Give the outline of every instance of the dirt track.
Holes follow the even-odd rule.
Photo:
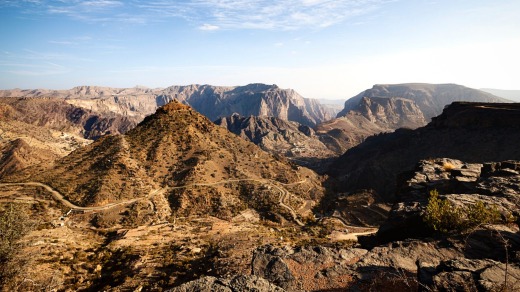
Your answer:
[[[92,207],[86,207],[78,206],[65,199],[63,195],[49,186],[45,184],[37,182],[26,182],[24,183],[0,183],[0,186],[31,186],[42,187],[51,194],[53,198],[72,210],[91,211],[95,211],[106,210],[116,206],[130,204],[141,199],[133,199],[105,205]],[[299,220],[296,213],[293,208],[287,205],[283,202],[286,198],[288,194],[288,191],[281,187],[275,184],[275,182],[269,180],[253,179],[231,179],[212,183],[198,183],[182,186],[172,187],[169,189],[179,189],[197,186],[209,186],[234,182],[251,181],[270,185],[277,189],[280,193],[279,202],[280,206],[288,210],[296,223],[301,226],[305,224]],[[162,188],[161,189],[153,190],[146,198],[150,197],[166,189]],[[304,183],[306,181],[304,180],[297,182],[286,185],[292,185]]]

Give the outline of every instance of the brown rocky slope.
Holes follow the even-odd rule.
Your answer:
[[[61,120],[64,115],[54,114],[57,111],[52,102],[42,101],[47,105],[43,107],[36,106],[31,108],[37,108],[36,112],[28,111],[26,106],[18,107],[27,101],[16,101],[6,102],[8,99],[0,99],[0,177],[9,175],[29,166],[42,163],[48,163],[58,158],[63,157],[79,147],[89,144],[91,141],[83,138],[82,131],[84,127],[66,120]]]
[[[390,98],[368,97],[363,97],[359,102],[356,108],[337,118],[320,124],[316,127],[316,131],[322,141],[330,148],[340,155],[349,149],[363,142],[367,137],[384,132],[391,132],[399,128],[416,128],[426,124],[424,116],[421,111],[413,101],[407,99],[395,97]]]

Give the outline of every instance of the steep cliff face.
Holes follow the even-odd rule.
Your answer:
[[[304,98],[293,90],[289,89],[280,89],[277,85],[251,84],[246,86],[232,87],[220,87],[205,85],[200,86],[196,85],[192,85],[187,87],[181,86],[168,87],[164,93],[157,97],[160,101],[158,104],[176,99],[191,106],[198,111],[212,120],[222,117],[229,116],[235,113],[245,116],[270,116],[279,118],[283,120],[294,121],[309,126],[313,126],[331,117],[328,112],[315,100]]]
[[[21,122],[35,126],[66,132],[77,135],[80,135],[88,139],[96,139],[106,134],[114,134],[123,133],[134,127],[137,123],[136,119],[132,117],[127,117],[117,113],[111,112],[100,113],[87,109],[69,104],[65,101],[59,98],[1,98],[0,104],[9,109],[8,115],[4,116],[4,120]]]
[[[354,109],[350,111],[343,116],[337,118],[323,123],[316,127],[316,132],[328,147],[340,155],[349,149],[363,142],[367,137],[384,132],[391,132],[399,128],[416,128],[426,124],[423,114],[418,107],[413,101],[401,98],[391,98],[363,97]]]
[[[366,90],[354,97],[346,101],[344,109],[336,117],[345,116],[350,110],[355,110],[360,100],[366,97],[376,97],[385,98],[398,97],[414,101],[421,111],[427,121],[432,118],[440,114],[445,106],[456,101],[481,102],[508,102],[508,100],[498,97],[486,92],[454,84],[435,84],[412,83],[408,84],[393,84],[375,85],[370,89]]]
[[[251,84],[244,86],[231,87],[204,85],[172,86],[164,89],[152,89],[139,87],[118,89],[105,87],[87,86],[76,87],[70,90],[12,90],[0,91],[0,96],[23,97],[63,97],[67,102],[76,106],[102,113],[114,113],[126,116],[135,117],[139,120],[155,112],[158,107],[162,106],[175,99],[190,106],[212,120],[230,115],[236,112],[244,116],[254,115],[259,116],[273,116],[285,120],[295,121],[308,126],[314,126],[321,122],[332,118],[331,113],[315,100],[304,98],[292,89],[282,89],[275,85],[257,84]]]
[[[412,168],[417,161],[434,157],[449,157],[475,163],[512,159],[516,160],[520,159],[520,124],[520,104],[480,103],[453,103],[444,110],[443,114],[436,118],[426,126],[415,130],[405,129],[398,130],[393,133],[382,134],[368,138],[365,142],[349,150],[336,161],[330,168],[329,173],[340,180],[345,190],[366,189],[374,189],[390,201],[394,198],[395,183],[397,174]]]
[[[404,127],[409,128],[416,128],[425,124],[426,122],[423,114],[417,105],[413,101],[402,98],[389,98],[367,97],[363,97],[358,105],[357,110],[360,113],[371,122],[379,126],[383,129],[395,129]]]

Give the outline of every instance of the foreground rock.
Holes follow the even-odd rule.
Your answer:
[[[171,292],[232,292],[236,291],[267,292],[283,292],[285,290],[270,283],[264,279],[254,276],[238,275],[229,279],[221,279],[209,276],[198,279],[169,290]]]
[[[457,258],[441,262],[437,267],[422,267],[419,271],[419,279],[422,283],[435,291],[517,291],[520,287],[520,267],[515,264],[502,263],[491,260],[475,260],[463,258]]]
[[[442,234],[429,227],[423,218],[430,191],[434,189],[441,193],[440,197],[461,208],[481,202],[496,209],[501,215],[503,222],[520,214],[516,202],[519,196],[520,162],[510,161],[477,164],[467,163],[453,159],[442,158],[420,161],[413,172],[403,174],[398,194],[399,202],[394,205],[388,219],[384,222],[376,236],[361,238],[358,247],[345,248],[324,245],[275,247],[271,245],[261,246],[254,251],[251,266],[251,274],[265,279],[271,283],[288,291],[415,291],[423,289],[437,291],[495,291],[499,289],[510,291],[520,288],[520,271],[519,262],[520,238],[518,226],[513,222],[505,224],[482,224],[470,230],[459,231],[455,230]]]
[[[517,202],[519,198],[520,184],[520,162],[513,161],[479,164],[465,163],[459,160],[445,159],[425,160],[418,163],[415,170],[405,177],[398,192],[397,201],[390,213],[389,219],[381,226],[378,236],[382,242],[411,237],[424,236],[431,233],[422,220],[422,216],[428,203],[430,190],[436,190],[441,194],[441,198],[446,198],[456,206],[466,206],[480,201],[497,209],[503,217],[516,216],[520,214]]]
[[[317,246],[315,247],[303,247],[294,249],[287,246],[283,248],[277,248],[270,246],[264,246],[256,250],[253,257],[252,266],[252,274],[262,277],[279,286],[287,290],[292,291],[300,290],[313,291],[329,289],[337,289],[346,287],[353,283],[357,276],[355,271],[351,270],[348,266],[358,261],[361,256],[368,252],[362,249],[336,249]]]

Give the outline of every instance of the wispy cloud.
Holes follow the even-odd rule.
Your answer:
[[[192,1],[163,1],[159,2],[163,8],[169,2],[169,11],[181,9],[186,12],[181,16],[191,21],[210,23],[224,29],[256,29],[279,30],[294,30],[304,28],[319,28],[331,26],[353,17],[366,14],[391,1],[385,0],[295,0],[277,1],[255,0],[190,0]],[[149,7],[158,3],[150,2]]]
[[[219,26],[208,24],[204,24],[200,26],[199,27],[200,30],[211,31],[218,30],[219,28]]]
[[[122,22],[142,24],[177,18],[185,19],[195,27],[202,30],[235,29],[292,30],[307,28],[321,28],[331,26],[345,21],[353,17],[367,14],[394,0],[286,0],[282,1],[272,0],[154,0],[150,1],[140,0],[123,1],[109,0],[91,0],[87,1],[73,0],[20,0],[18,1],[4,1],[0,6],[14,6],[25,7],[27,11],[34,13],[45,13],[55,15],[62,15],[87,22]]]
[[[91,62],[91,60],[68,54],[58,53],[39,52],[32,50],[24,49],[17,53],[5,52],[0,57],[0,72],[4,72],[16,75],[31,76],[42,76],[62,74],[71,72],[70,68],[67,64],[73,63],[75,64],[89,62]]]
[[[29,76],[43,76],[63,74],[69,73],[71,70],[64,66],[51,62],[43,62],[39,64],[17,63],[7,63],[0,60],[0,72],[4,72],[16,75]]]

